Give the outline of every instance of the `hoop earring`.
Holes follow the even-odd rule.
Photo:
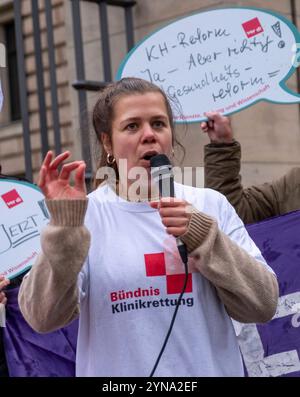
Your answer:
[[[115,159],[113,155],[108,153],[106,159],[107,164],[110,165],[114,164],[116,160]]]

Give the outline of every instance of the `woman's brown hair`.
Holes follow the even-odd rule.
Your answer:
[[[98,165],[98,169],[101,167],[113,167],[117,179],[118,181],[119,176],[116,162],[111,164],[107,163],[107,153],[105,152],[101,137],[101,133],[107,134],[111,141],[112,131],[112,126],[114,107],[115,103],[123,96],[138,94],[143,94],[151,92],[156,92],[161,94],[164,99],[171,128],[172,134],[172,145],[177,144],[183,147],[177,140],[175,136],[173,117],[172,110],[166,95],[159,87],[145,80],[137,78],[131,77],[129,78],[124,78],[116,82],[110,84],[105,87],[100,94],[98,99],[94,107],[92,116],[93,126],[97,136],[98,141],[102,150],[100,160]],[[95,178],[94,183],[95,188],[103,182],[103,179],[99,179]]]

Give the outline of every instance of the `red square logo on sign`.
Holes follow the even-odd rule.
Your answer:
[[[258,34],[263,32],[263,29],[260,23],[258,18],[256,17],[242,24],[243,27],[246,34],[248,38],[250,38]]]
[[[1,196],[8,208],[12,208],[22,203],[23,201],[19,194],[18,193],[15,189],[12,190],[6,193]]]

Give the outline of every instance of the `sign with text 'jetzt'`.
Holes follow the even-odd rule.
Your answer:
[[[22,273],[32,266],[35,261],[40,250],[40,231],[49,221],[49,215],[44,202],[44,196],[36,186],[29,183],[10,180],[0,179],[0,211],[1,215],[0,222],[0,275],[4,275],[7,278],[11,279]]]
[[[300,35],[295,26],[285,17],[270,11],[253,8],[225,8],[212,10],[185,17],[170,24],[147,37],[130,52],[119,68],[117,79],[132,76],[139,77],[152,82],[161,87],[167,94],[171,101],[176,122],[193,122],[205,120],[205,111],[216,111],[227,115],[245,108],[261,100],[278,103],[300,103],[300,95],[291,91],[286,85],[286,80],[291,76],[298,64],[300,45]]]

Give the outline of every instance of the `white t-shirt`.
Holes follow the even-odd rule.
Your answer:
[[[159,353],[169,327],[178,297],[183,285],[184,267],[180,259],[174,237],[167,234],[157,210],[152,209],[148,203],[130,203],[116,196],[106,184],[89,195],[89,204],[86,216],[86,225],[91,233],[91,244],[88,256],[79,277],[81,311],[77,351],[76,376],[149,376]],[[167,377],[176,376],[243,376],[243,366],[235,334],[231,320],[217,295],[215,287],[197,271],[189,260],[189,277],[187,290],[183,297],[170,338],[156,371],[155,376]],[[220,229],[257,259],[265,264],[260,252],[249,236],[243,224],[232,207],[223,195],[210,189],[198,189],[183,185],[175,184],[176,197],[183,198],[199,210],[217,219]]]

